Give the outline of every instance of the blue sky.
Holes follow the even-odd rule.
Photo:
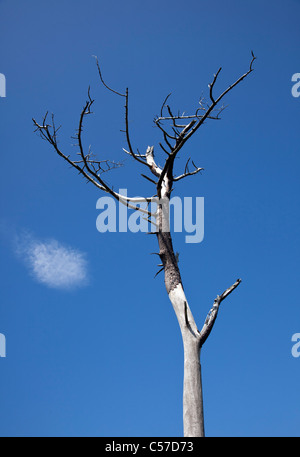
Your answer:
[[[241,276],[243,283],[222,305],[217,322],[202,351],[202,363],[206,434],[210,436],[299,436],[300,408],[300,358],[292,357],[292,334],[300,332],[299,281],[299,128],[300,98],[292,97],[292,75],[300,72],[299,32],[300,1],[189,1],[116,2],[55,0],[51,2],[2,0],[0,4],[0,72],[6,76],[6,98],[0,98],[1,128],[1,215],[0,219],[1,279],[0,333],[6,336],[7,356],[0,359],[0,436],[182,436],[183,354],[179,328],[160,275],[154,280],[157,269],[155,256],[148,255],[157,249],[155,238],[141,233],[99,233],[96,228],[98,190],[87,184],[33,132],[32,117],[40,120],[48,109],[61,124],[60,143],[65,152],[74,152],[71,143],[90,84],[95,113],[85,123],[84,140],[102,159],[125,160],[123,167],[106,176],[115,189],[127,188],[129,195],[153,195],[153,186],[139,175],[143,171],[123,153],[123,100],[101,88],[93,55],[98,55],[106,81],[117,90],[130,89],[130,125],[133,143],[142,152],[162,139],[152,123],[169,91],[173,110],[194,111],[218,67],[223,67],[215,90],[219,93],[248,68],[252,48],[256,55],[255,71],[226,98],[221,121],[206,123],[180,154],[178,173],[190,155],[205,170],[201,175],[178,182],[173,195],[205,197],[205,235],[202,244],[186,244],[184,234],[174,234],[174,248],[180,252],[180,264],[185,290],[196,321],[200,328],[215,297]]]

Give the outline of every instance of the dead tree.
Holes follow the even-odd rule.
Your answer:
[[[87,181],[92,183],[101,190],[109,194],[121,203],[134,210],[141,211],[154,228],[150,233],[157,237],[161,262],[167,292],[177,317],[182,336],[184,352],[183,420],[185,437],[204,437],[203,403],[200,358],[200,352],[214,325],[222,301],[237,288],[241,281],[237,280],[231,286],[215,299],[200,331],[197,326],[186,298],[178,264],[178,258],[174,252],[169,224],[169,204],[172,191],[176,182],[190,176],[198,174],[203,168],[196,166],[192,160],[188,159],[183,173],[177,176],[174,173],[174,164],[179,152],[187,142],[207,120],[218,120],[225,106],[221,103],[226,95],[252,72],[255,57],[252,51],[252,57],[248,70],[217,97],[214,93],[215,87],[221,68],[215,74],[209,88],[209,99],[200,98],[198,109],[192,114],[174,114],[168,102],[169,94],[161,106],[160,114],[154,120],[155,126],[161,131],[163,140],[159,145],[165,156],[164,166],[158,166],[155,160],[153,146],[149,146],[143,155],[132,147],[129,129],[128,110],[129,93],[127,88],[124,93],[116,91],[106,84],[103,78],[98,60],[96,59],[97,68],[101,82],[107,89],[125,100],[125,133],[127,148],[123,151],[153,176],[142,175],[155,186],[155,197],[137,198],[131,198],[116,192],[103,178],[103,173],[120,166],[121,162],[112,162],[108,160],[99,160],[89,151],[84,151],[82,139],[83,121],[90,113],[94,101],[91,97],[89,88],[87,100],[81,112],[75,137],[78,145],[78,161],[61,151],[58,142],[58,131],[60,127],[56,127],[53,114],[50,119],[47,112],[40,124],[33,118],[35,129],[55,150],[66,162],[77,170]],[[153,198],[157,199],[156,211],[150,211],[149,206]],[[146,208],[141,207],[140,202],[146,202]],[[190,161],[193,166],[190,170]]]

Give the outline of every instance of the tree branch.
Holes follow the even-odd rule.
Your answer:
[[[201,169],[197,169],[191,173],[185,173],[177,177],[173,177],[173,166],[176,156],[183,146],[207,119],[219,119],[219,115],[223,110],[225,106],[221,106],[218,111],[217,116],[212,115],[216,110],[217,106],[225,96],[229,92],[251,73],[253,70],[253,63],[256,58],[251,50],[252,59],[249,66],[249,70],[240,77],[216,98],[213,96],[213,90],[221,70],[221,67],[214,76],[212,83],[209,86],[209,92],[211,103],[204,106],[203,102],[203,98],[199,100],[200,106],[194,115],[181,115],[174,116],[169,106],[166,103],[170,93],[164,101],[160,113],[160,117],[157,117],[154,121],[155,125],[163,132],[165,142],[170,149],[170,151],[164,165],[157,184],[157,193],[160,198],[162,184],[167,174],[172,186],[172,181],[177,181],[187,176],[198,173]],[[162,127],[161,122],[165,120],[171,120],[173,124],[172,130],[175,135],[170,135],[165,128]],[[179,127],[175,121],[179,119],[183,120],[188,118],[193,120],[187,125],[183,126],[181,131],[175,130]],[[168,116],[163,116],[163,109],[166,105],[168,112]],[[170,144],[169,139],[175,140],[175,145],[173,146]],[[199,110],[204,111],[203,115],[198,114]],[[164,148],[161,146],[164,151],[166,152]]]
[[[163,186],[165,195],[171,195],[173,181],[178,181],[188,176],[194,175],[204,169],[194,165],[195,169],[189,172],[187,164],[184,173],[176,177],[172,174],[175,158],[185,143],[207,119],[219,119],[218,115],[224,109],[223,105],[219,110],[217,116],[212,116],[223,97],[253,71],[253,63],[256,58],[251,51],[252,57],[248,71],[241,76],[215,99],[213,92],[221,67],[215,75],[212,82],[209,86],[209,91],[211,103],[204,106],[203,98],[199,100],[200,106],[193,115],[178,114],[174,115],[169,105],[165,104],[171,94],[164,99],[160,112],[160,117],[154,120],[155,124],[163,133],[165,143],[170,152],[160,143],[161,148],[167,155],[163,168],[159,167],[154,160],[154,147],[149,145],[145,155],[134,152],[129,133],[128,102],[129,98],[128,89],[123,93],[119,92],[107,85],[103,78],[98,58],[94,55],[101,83],[105,88],[117,95],[125,98],[125,131],[128,150],[124,149],[126,153],[145,166],[158,178],[157,182],[143,175],[147,179],[156,184],[158,198],[161,198]],[[89,87],[88,92],[88,98],[81,112],[76,137],[78,144],[80,160],[73,160],[62,152],[58,146],[57,133],[60,127],[56,128],[52,114],[52,125],[47,123],[47,112],[41,125],[33,119],[34,124],[41,137],[46,140],[53,146],[57,153],[81,174],[100,189],[108,193],[131,209],[138,210],[151,217],[150,211],[138,207],[132,204],[144,201],[148,204],[153,197],[142,199],[132,198],[118,194],[101,178],[101,174],[122,165],[115,162],[96,160],[89,149],[88,153],[85,153],[82,140],[82,136],[84,117],[91,113],[91,107],[94,101],[91,97]],[[160,124],[164,120],[171,120],[172,135]],[[192,119],[187,125],[175,121]],[[166,106],[169,115],[164,116],[163,110]],[[175,145],[171,144],[170,140],[175,140]],[[204,112],[200,116],[199,112]],[[105,168],[101,165],[105,163]]]
[[[157,165],[154,159],[154,148],[153,146],[149,146],[147,147],[146,156],[146,160],[149,167],[152,173],[157,177],[159,177],[162,171],[160,167],[158,166]]]
[[[238,279],[232,286],[227,289],[219,296],[215,299],[212,307],[207,316],[204,324],[200,333],[200,346],[203,346],[204,343],[208,337],[212,329],[216,319],[221,302],[232,292],[236,289],[241,282],[241,279]]]
[[[48,124],[47,121],[48,111],[46,114],[41,125],[33,118],[33,121],[36,128],[35,131],[39,132],[40,136],[51,144],[59,155],[87,179],[88,182],[92,182],[95,186],[111,195],[121,203],[131,209],[139,211],[149,216],[153,215],[151,212],[142,208],[132,204],[133,203],[141,203],[143,202],[148,203],[152,201],[152,197],[142,198],[133,198],[125,196],[116,192],[108,185],[102,179],[94,167],[94,162],[101,163],[90,159],[90,153],[86,154],[85,155],[81,137],[83,125],[83,120],[86,115],[91,113],[90,108],[93,102],[88,92],[88,99],[81,113],[80,117],[79,126],[76,137],[78,141],[79,151],[79,155],[81,156],[81,160],[77,161],[71,159],[69,154],[68,156],[63,153],[58,146],[57,133],[60,127],[55,128],[54,117],[52,114],[52,125]]]
[[[174,183],[175,182],[180,180],[188,176],[190,176],[194,175],[203,170],[205,169],[203,168],[197,168],[197,169],[191,172],[185,173],[176,177],[173,178]]]
[[[146,161],[141,158],[143,157],[139,154],[136,154],[133,150],[130,138],[129,129],[128,109],[129,95],[128,88],[126,88],[125,94],[119,92],[113,89],[105,83],[104,79],[103,79],[101,70],[97,56],[92,56],[95,57],[99,76],[102,83],[108,90],[116,94],[125,98],[125,130],[124,132],[126,136],[127,146],[128,144],[129,151],[123,148],[123,150],[137,161],[142,164],[148,166]]]
[[[126,94],[123,94],[111,88],[105,83],[103,79],[101,70],[97,56],[94,55],[93,57],[95,58],[97,67],[98,69],[99,76],[102,83],[108,90],[120,96],[125,97],[126,97]]]

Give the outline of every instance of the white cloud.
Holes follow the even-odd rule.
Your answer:
[[[34,278],[39,282],[51,288],[64,289],[71,289],[79,287],[87,283],[87,262],[84,253],[70,247],[62,245],[58,241],[54,240],[41,241],[28,234],[24,234],[16,237],[15,250],[18,255],[24,260]]]

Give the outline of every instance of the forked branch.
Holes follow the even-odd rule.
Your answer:
[[[229,92],[248,76],[253,70],[253,64],[256,58],[251,50],[252,58],[250,62],[249,69],[217,97],[213,96],[213,90],[217,81],[221,68],[215,74],[212,82],[209,86],[210,103],[206,103],[202,97],[199,102],[200,106],[194,114],[186,115],[185,113],[173,115],[171,108],[166,103],[170,95],[167,96],[162,105],[160,112],[160,116],[154,119],[155,125],[163,132],[164,140],[169,150],[165,163],[157,184],[157,192],[159,197],[161,194],[162,184],[166,175],[173,181],[175,181],[199,172],[202,168],[198,168],[190,174],[185,172],[177,178],[173,176],[173,167],[176,156],[183,146],[207,119],[220,119],[219,115],[225,108],[223,105],[219,107],[220,103],[227,93]],[[172,121],[171,129],[173,134],[170,134],[168,129],[163,123],[168,121]],[[164,107],[168,112],[168,116],[163,114]],[[183,124],[187,119],[192,121],[187,124]],[[161,145],[162,149],[166,151],[165,147]],[[182,121],[179,125],[178,121]],[[173,145],[170,141],[174,141]],[[173,185],[171,181],[170,187]]]
[[[149,146],[145,154],[140,154],[139,150],[135,152],[132,145],[129,129],[129,96],[128,89],[123,93],[112,88],[104,81],[98,59],[95,55],[100,81],[107,90],[125,99],[125,133],[127,145],[127,149],[123,148],[124,152],[129,155],[136,161],[146,167],[158,179],[154,180],[143,174],[141,175],[155,185],[158,198],[161,198],[163,185],[165,194],[170,196],[172,189],[172,184],[186,177],[195,175],[204,169],[196,166],[192,161],[194,169],[190,171],[187,163],[184,172],[178,176],[174,176],[173,169],[175,160],[179,151],[204,122],[208,119],[218,119],[225,106],[218,106],[226,94],[236,86],[253,71],[253,64],[255,57],[252,51],[252,58],[248,71],[241,76],[217,97],[212,93],[222,68],[217,71],[209,88],[210,103],[205,103],[203,96],[199,102],[200,106],[193,114],[187,115],[183,113],[174,114],[167,102],[171,94],[166,97],[162,105],[159,116],[154,121],[156,126],[162,131],[165,145],[160,143],[160,146],[167,156],[162,167],[158,166],[154,159],[154,146]],[[91,96],[89,87],[87,100],[80,114],[79,125],[75,137],[79,151],[79,160],[73,160],[70,155],[64,154],[58,145],[58,139],[57,135],[60,128],[55,126],[54,115],[51,116],[51,123],[48,123],[48,112],[44,117],[41,125],[33,118],[34,124],[41,137],[50,143],[59,155],[80,173],[86,179],[100,189],[108,193],[131,209],[140,211],[148,216],[154,216],[149,211],[135,205],[135,203],[145,202],[150,204],[152,197],[142,199],[138,198],[132,198],[118,194],[101,178],[103,173],[122,166],[122,163],[106,160],[98,160],[91,151],[85,152],[82,139],[83,124],[85,117],[92,113],[91,108],[94,102]],[[168,129],[164,124],[171,121],[171,125]],[[163,115],[166,108],[167,116]]]
[[[136,205],[136,203],[149,203],[152,201],[152,197],[142,198],[131,198],[115,192],[103,179],[100,175],[104,172],[117,168],[122,165],[121,163],[104,160],[103,161],[95,160],[93,155],[90,150],[86,153],[83,146],[82,137],[83,123],[85,116],[91,114],[91,107],[94,101],[90,96],[90,92],[88,89],[88,98],[80,114],[79,125],[76,134],[73,138],[77,140],[77,145],[79,149],[78,155],[80,156],[80,160],[73,160],[70,155],[64,154],[58,145],[58,140],[57,133],[60,128],[55,126],[54,115],[51,116],[51,123],[48,123],[48,111],[45,115],[40,125],[34,118],[35,131],[39,133],[41,138],[49,142],[60,156],[81,174],[87,181],[92,183],[101,190],[111,195],[121,203],[131,209],[140,211],[148,216],[154,216],[149,210]]]
[[[206,318],[205,322],[201,331],[200,332],[200,346],[202,346],[208,337],[211,331],[216,320],[220,305],[223,300],[231,293],[236,289],[241,282],[241,279],[238,279],[234,284],[223,292],[220,296],[218,295],[214,301],[213,305]]]

